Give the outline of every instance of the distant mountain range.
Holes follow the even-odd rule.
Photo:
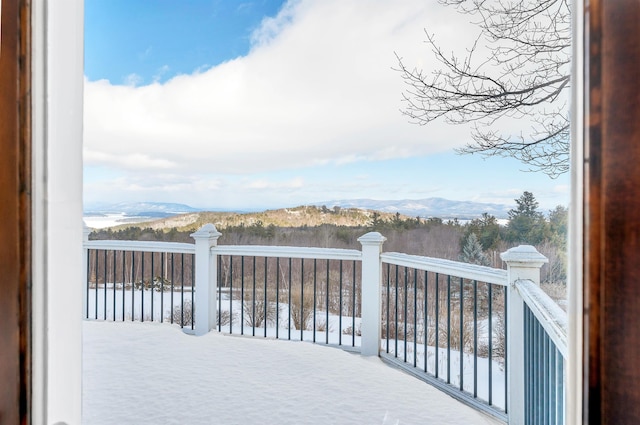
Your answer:
[[[486,212],[500,219],[507,218],[508,212],[512,207],[501,204],[449,200],[441,198],[428,198],[417,200],[375,200],[369,199],[337,200],[315,203],[311,205],[319,206],[349,208],[356,208],[391,213],[397,213],[414,217],[419,216],[424,218],[435,217],[446,219],[471,219],[479,217]],[[205,211],[211,211],[211,209],[201,208],[195,208],[188,205],[176,203],[148,202],[124,202],[115,204],[97,203],[86,205],[84,216],[103,216],[113,214],[123,214],[134,217],[153,217],[162,218],[181,214]]]
[[[113,214],[124,214],[128,216],[139,217],[153,217],[162,218],[182,214],[202,211],[202,209],[194,208],[185,204],[173,203],[149,202],[134,202],[130,203],[124,202],[114,204],[98,203],[88,205],[84,211],[84,216],[99,216]]]
[[[345,200],[336,200],[313,204],[319,206],[325,205],[329,208],[336,206],[344,208],[357,208],[374,210],[383,212],[398,213],[410,216],[419,216],[424,218],[433,217],[437,217],[445,219],[471,219],[479,217],[485,212],[498,218],[503,219],[508,217],[508,211],[514,207],[500,204],[465,201],[455,201],[442,198],[427,198],[418,200],[375,200],[367,199]]]

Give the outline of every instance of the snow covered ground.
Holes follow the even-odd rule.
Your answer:
[[[83,379],[83,424],[189,425],[208,424],[370,424],[395,425],[422,424],[500,424],[496,420],[460,403],[423,382],[385,364],[379,358],[365,358],[339,349],[306,343],[268,339],[227,336],[214,332],[201,337],[185,335],[177,326],[157,323],[126,323],[85,321],[83,325],[84,334]]]
[[[125,213],[116,213],[108,214],[110,213],[102,215],[95,215],[83,216],[84,223],[91,229],[100,229],[125,224],[137,224],[155,220],[159,217],[141,216],[130,216]]]

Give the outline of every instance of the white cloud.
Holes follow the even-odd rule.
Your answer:
[[[124,84],[128,86],[135,87],[141,84],[144,80],[141,76],[135,73],[134,73],[127,75],[124,79]]]
[[[101,151],[93,151],[85,148],[83,158],[86,163],[99,163],[117,168],[136,169],[168,169],[175,168],[176,164],[168,159],[149,156],[148,154],[132,152],[125,152],[118,154]]]
[[[290,180],[282,182],[275,181],[271,181],[266,179],[260,179],[247,181],[244,183],[243,187],[247,189],[268,190],[295,189],[299,189],[304,187],[304,181],[301,177],[297,177]]]
[[[153,77],[153,81],[154,83],[159,82],[166,73],[169,72],[170,68],[168,65],[164,65],[157,69],[155,74]]]
[[[84,194],[85,202],[124,201],[168,201],[200,205],[209,205],[214,203],[208,200],[218,191],[227,185],[223,178],[216,177],[179,174],[156,171],[151,174],[147,172],[130,172],[115,178],[93,180],[84,182]]]
[[[434,2],[419,0],[295,0],[285,5],[277,17],[265,19],[253,36],[254,47],[248,55],[190,75],[180,75],[166,82],[139,86],[140,78],[132,73],[122,87],[105,81],[85,82],[85,164],[106,165],[126,170],[170,169],[175,172],[244,174],[284,169],[301,168],[316,164],[342,164],[356,161],[389,159],[444,151],[464,143],[468,133],[465,129],[438,124],[427,127],[411,126],[400,113],[402,84],[399,74],[391,69],[395,64],[394,50],[406,58],[428,60],[430,53],[424,46],[423,28],[429,24],[431,31],[453,34],[460,16]]]

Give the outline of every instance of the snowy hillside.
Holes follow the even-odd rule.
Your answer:
[[[345,200],[336,200],[315,204],[318,205],[325,205],[330,208],[336,206],[347,208],[356,208],[376,210],[383,212],[398,213],[410,216],[450,218],[468,219],[480,217],[485,212],[498,218],[506,218],[508,212],[512,207],[506,205],[500,204],[448,200],[443,198],[428,198],[419,200],[375,200],[367,199]]]

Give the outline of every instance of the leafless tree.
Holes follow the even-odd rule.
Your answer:
[[[461,153],[478,153],[484,156],[514,157],[526,164],[529,171],[541,171],[554,178],[569,170],[569,125],[567,95],[570,84],[571,31],[570,26],[570,3],[566,0],[439,0],[442,5],[454,7],[460,12],[470,16],[481,32],[471,47],[461,56],[447,55],[436,41],[436,36],[426,30],[426,42],[433,52],[435,60],[433,69],[425,70],[409,67],[398,53],[398,69],[407,86],[403,94],[405,105],[402,111],[412,122],[423,125],[440,118],[451,124],[472,124],[472,142],[457,151]],[[523,125],[518,135],[498,128],[500,118],[522,119]]]

